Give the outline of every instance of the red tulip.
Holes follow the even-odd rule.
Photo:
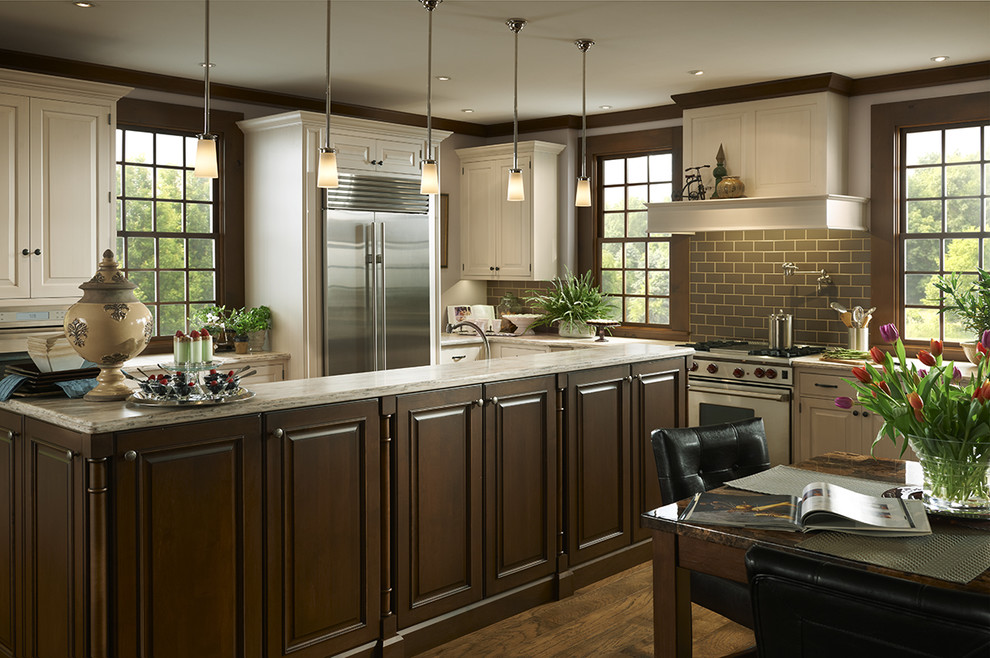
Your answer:
[[[990,380],[987,380],[982,386],[978,387],[974,393],[974,397],[977,397],[981,402],[985,402],[990,401]]]
[[[853,367],[852,370],[853,375],[863,383],[868,384],[872,382],[872,378],[865,368],[861,367]]]
[[[925,420],[922,412],[919,408],[914,410],[914,415],[916,419],[919,423],[923,423]]]
[[[936,365],[936,361],[933,355],[925,350],[920,350],[918,354],[918,359],[924,364],[930,367]]]
[[[911,407],[917,410],[921,410],[924,406],[924,402],[918,393],[912,390],[906,397],[907,400]]]
[[[930,341],[930,351],[932,355],[937,356],[941,355],[943,352],[943,344],[940,340],[932,339]]]
[[[884,381],[880,381],[878,384],[878,388],[888,395],[891,395],[891,391],[889,385]]]
[[[885,361],[886,352],[885,352],[877,346],[872,346],[869,351],[874,362],[878,364],[883,364]]]
[[[977,343],[976,347],[979,353],[983,354],[987,354],[989,349],[985,346],[984,346],[982,342],[978,343]]]

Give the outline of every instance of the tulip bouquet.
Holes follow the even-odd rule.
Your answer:
[[[966,381],[953,363],[943,364],[941,341],[931,340],[929,350],[920,350],[917,358],[925,368],[920,368],[909,362],[895,324],[881,326],[880,332],[886,342],[893,343],[897,364],[890,353],[874,345],[870,351],[873,363],[851,369],[855,380],[845,380],[857,390],[857,401],[847,397],[835,398],[836,407],[849,408],[856,403],[882,417],[885,422],[873,445],[887,436],[896,444],[900,438],[905,439],[900,448],[902,456],[909,443],[920,459],[925,476],[925,498],[927,503],[930,495],[939,501],[958,501],[955,506],[973,507],[965,501],[976,501],[975,506],[990,507],[990,483],[987,478],[990,464],[990,331],[985,331],[978,346],[977,369]]]

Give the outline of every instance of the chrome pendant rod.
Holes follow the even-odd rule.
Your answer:
[[[205,45],[204,63],[203,65],[205,70],[204,79],[204,135],[209,135],[209,104],[210,96],[209,92],[210,84],[210,70],[211,66],[209,52],[210,26],[210,0],[205,0],[205,37],[204,41]]]
[[[582,143],[581,150],[581,177],[586,178],[586,57],[588,49],[596,43],[592,40],[588,39],[576,40],[575,44],[582,53],[582,126],[581,139]]]
[[[332,0],[327,0],[326,7],[326,71],[325,75],[326,89],[326,114],[325,119],[326,123],[325,138],[325,148],[330,149],[330,125],[331,103],[331,85],[330,81],[331,61],[331,4]]]
[[[519,32],[526,24],[526,20],[513,18],[506,21],[506,25],[514,32],[514,83],[513,130],[513,169],[518,171],[518,58],[518,38]]]

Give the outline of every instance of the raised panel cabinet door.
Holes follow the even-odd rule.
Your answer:
[[[568,525],[566,532],[570,565],[578,564],[626,546],[631,542],[630,518],[631,434],[630,376],[628,366],[617,366],[568,374],[567,398],[567,493]]]
[[[343,170],[366,171],[376,171],[376,166],[371,161],[377,161],[376,144],[375,140],[371,137],[343,134],[337,135],[331,125],[331,145],[336,151],[338,168]]]
[[[24,425],[24,501],[23,508],[24,566],[24,622],[23,655],[56,658],[86,657],[87,572],[84,519],[85,487],[80,435],[33,419],[26,419]]]
[[[0,264],[0,299],[22,299],[30,297],[30,283],[29,278],[32,246],[30,241],[29,178],[29,98],[21,96],[0,94],[0,197],[0,253],[9,255]],[[28,250],[28,255],[23,255],[22,250]]]
[[[462,166],[462,171],[460,188],[461,198],[460,202],[462,278],[477,279],[490,279],[495,277],[496,255],[496,243],[498,227],[498,197],[495,189],[498,179],[498,168],[494,161],[470,162]]]
[[[532,158],[528,156],[518,158],[518,166],[523,172],[525,201],[507,201],[507,188],[512,158],[498,160],[499,172],[498,194],[499,206],[496,263],[498,278],[514,280],[531,280],[533,276],[533,219],[532,215],[534,190],[533,179]],[[546,221],[553,221],[552,217]]]
[[[111,223],[110,180],[113,170],[110,164],[112,137],[109,122],[110,111],[107,106],[38,99],[31,99],[31,250],[41,252],[31,256],[31,277],[32,297],[78,297],[78,284],[91,278],[103,250],[111,245]]]
[[[396,514],[396,555],[397,577],[396,604],[398,628],[404,628],[480,600],[483,594],[482,425],[482,390],[479,385],[431,392],[405,395],[397,397],[395,452]]]
[[[19,533],[17,527],[20,517],[19,507],[20,501],[19,487],[20,477],[18,467],[20,446],[24,446],[21,435],[21,416],[0,410],[0,475],[2,482],[0,489],[0,656],[11,657],[19,654],[20,633],[18,626],[20,619],[18,602],[20,589],[18,574],[20,564]]]
[[[256,415],[117,433],[115,454],[116,588],[116,642],[118,656],[210,656],[220,658],[259,658],[262,654],[262,449],[260,416]]]
[[[553,376],[485,385],[485,495],[486,597],[552,574],[556,565],[556,390]]]
[[[377,159],[380,163],[379,169],[383,172],[395,174],[414,175],[421,175],[420,163],[423,158],[422,153],[425,141],[407,141],[384,140],[378,139],[376,145]]]
[[[802,397],[800,401],[802,458],[807,459],[832,451],[841,451],[860,452],[862,431],[860,416],[853,416],[852,411],[835,407],[833,399]]]
[[[265,421],[266,439],[266,532],[268,656],[320,657],[340,653],[373,641],[378,637],[380,609],[380,516],[379,405],[376,399],[267,414]]]
[[[677,358],[656,362],[633,365],[632,401],[633,415],[633,440],[632,533],[633,541],[645,540],[651,536],[650,531],[641,527],[640,516],[644,513],[661,506],[659,482],[650,437],[653,430],[660,428],[681,427],[687,424],[686,379],[685,359]]]

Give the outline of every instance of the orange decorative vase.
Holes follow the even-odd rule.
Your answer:
[[[78,354],[99,366],[101,371],[97,378],[98,385],[85,395],[85,399],[92,401],[109,401],[125,399],[133,392],[125,383],[120,368],[124,362],[143,351],[153,335],[153,322],[149,309],[135,297],[136,284],[130,282],[120,270],[111,250],[106,250],[93,278],[78,287],[83,290],[83,297],[67,311],[64,321],[64,330],[70,344]]]

